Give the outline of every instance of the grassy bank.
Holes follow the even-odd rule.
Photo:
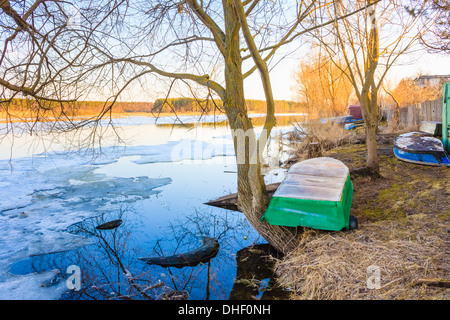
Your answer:
[[[352,175],[354,193],[351,214],[358,218],[359,228],[353,231],[329,232],[308,229],[303,235],[302,245],[296,251],[285,257],[278,263],[276,269],[280,283],[293,289],[292,299],[449,299],[450,289],[419,284],[421,279],[450,279],[449,249],[450,231],[450,168],[436,167],[409,164],[396,159],[393,154],[393,141],[398,134],[379,134],[379,150],[381,171],[383,178],[374,180],[369,177]],[[365,145],[355,134],[354,139],[357,143],[347,143],[323,152],[323,156],[329,156],[342,160],[351,170],[365,165]],[[377,266],[381,272],[381,289],[369,289],[367,283],[369,266]]]

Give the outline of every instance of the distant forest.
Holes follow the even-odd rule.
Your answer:
[[[66,102],[62,103],[43,101],[37,102],[32,100],[22,99],[14,99],[11,101],[0,101],[0,114],[4,119],[6,113],[12,117],[34,117],[38,116],[43,117],[60,117],[62,114],[70,117],[79,116],[94,116],[101,113],[101,112],[110,105],[102,101],[86,101]],[[112,109],[112,113],[150,112],[152,111],[153,103],[145,102],[116,102]]]
[[[15,117],[34,117],[38,115],[42,117],[57,117],[63,114],[67,116],[86,116],[99,114],[103,109],[109,105],[101,101],[79,101],[71,103],[41,102],[39,103],[25,99],[14,99],[8,102],[4,101],[0,101],[0,115],[4,118],[6,114]],[[206,114],[215,113],[223,113],[223,105],[221,100],[214,101],[208,100],[202,101],[189,98],[173,98],[169,99],[157,99],[154,103],[150,102],[116,102],[112,109],[112,113],[146,113],[163,114],[176,112],[180,114],[187,113],[202,113]],[[275,113],[296,113],[303,112],[304,108],[303,104],[293,101],[275,100]],[[249,113],[266,113],[266,105],[265,101],[259,100],[246,100]]]
[[[189,113],[213,113],[215,108],[217,108],[219,112],[223,112],[223,104],[221,100],[215,100],[214,102],[211,100],[197,100],[189,98],[175,98],[171,99],[157,99],[154,103],[153,108],[153,112],[170,113],[170,112]],[[275,102],[275,113],[291,113],[302,112],[302,104],[293,101],[277,100]],[[261,100],[246,100],[247,108],[248,112],[253,113],[266,113],[266,102]]]

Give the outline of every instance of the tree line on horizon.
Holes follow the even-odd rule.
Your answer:
[[[153,109],[154,113],[186,112],[191,113],[213,113],[215,109],[220,112],[223,112],[223,102],[220,100],[201,100],[189,98],[169,98],[167,99],[158,99],[154,102]],[[275,113],[301,113],[305,111],[305,105],[302,103],[294,101],[282,100],[275,100]],[[266,101],[250,99],[245,99],[246,105],[248,111],[252,113],[264,113],[266,110]]]
[[[46,102],[44,107],[41,103],[34,102],[34,108],[30,108],[30,101],[27,99],[16,98],[0,102],[0,112],[4,118],[6,113],[9,117],[32,117],[39,113],[41,118],[67,116],[72,117],[79,116],[96,115],[108,106],[104,101],[90,101],[58,102]],[[156,99],[155,102],[116,102],[112,109],[112,113],[152,113],[155,115],[162,113],[197,113],[206,114],[223,112],[223,101],[199,100],[191,98],[169,98],[167,99]],[[301,113],[306,111],[305,105],[299,102],[283,100],[275,100],[275,111],[278,113]],[[246,101],[249,112],[258,113],[264,113],[266,108],[266,102],[262,100],[256,100],[250,99]]]

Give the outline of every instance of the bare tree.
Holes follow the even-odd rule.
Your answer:
[[[259,233],[280,251],[288,251],[297,245],[297,229],[274,226],[259,222],[268,202],[266,188],[261,174],[260,157],[275,122],[273,95],[268,66],[276,63],[283,57],[278,55],[279,49],[294,43],[300,36],[318,28],[328,26],[354,13],[350,9],[341,17],[339,12],[325,20],[306,19],[335,2],[326,0],[294,1],[225,0],[221,1],[174,0],[108,1],[94,1],[85,0],[74,2],[37,0],[33,3],[1,1],[2,17],[2,39],[4,43],[0,65],[0,78],[4,96],[7,100],[22,94],[32,97],[38,106],[38,110],[55,109],[55,102],[64,116],[64,103],[96,96],[106,101],[98,117],[81,121],[64,121],[68,127],[79,128],[110,113],[115,103],[125,91],[134,86],[141,86],[145,90],[150,90],[148,83],[165,80],[168,94],[177,86],[184,86],[191,94],[220,100],[235,139],[235,147],[238,171],[238,205]],[[255,72],[259,72],[266,100],[266,116],[263,133],[258,137],[245,107],[244,80]],[[71,23],[69,9],[75,9],[78,23]],[[364,5],[358,7],[356,11],[365,10]],[[20,51],[24,56],[13,56]]]
[[[118,69],[131,80],[148,74],[171,79],[171,85],[175,82],[180,82],[188,86],[197,85],[196,93],[203,89],[204,93],[220,99],[235,140],[235,147],[238,171],[238,181],[239,207],[259,233],[278,249],[284,251],[293,247],[297,230],[264,224],[259,221],[267,205],[268,199],[260,164],[260,156],[272,129],[275,124],[274,102],[269,73],[268,64],[280,47],[294,40],[301,33],[300,24],[315,9],[319,1],[301,2],[291,4],[280,2],[263,3],[257,0],[249,1],[198,2],[194,0],[184,1],[154,1],[134,8],[130,3],[127,7],[128,14],[133,16],[133,20],[124,19],[124,29],[113,35],[103,36],[104,41],[95,43],[96,54],[101,62],[92,66],[92,70],[109,66]],[[244,90],[244,80],[255,72],[259,72],[266,99],[266,117],[261,136],[257,137],[246,109]],[[115,42],[120,43],[120,50],[113,50],[110,45]]]
[[[412,78],[403,78],[397,84],[387,83],[383,84],[382,88],[386,95],[383,100],[384,105],[391,109],[392,115],[392,122],[390,123],[391,129],[397,129],[400,125],[400,109],[403,107],[414,105],[425,101],[438,99],[442,93],[442,85],[421,86],[417,84],[416,80],[419,76]]]
[[[337,1],[331,6],[326,7],[320,18],[326,16],[330,17],[343,16],[352,11],[363,6],[367,6],[367,10],[362,11],[345,19],[337,21],[328,27],[316,30],[316,38],[323,49],[338,68],[340,61],[345,61],[345,68],[341,68],[353,85],[357,97],[360,103],[364,121],[366,135],[367,155],[367,168],[375,176],[379,176],[379,164],[376,139],[379,117],[378,93],[389,70],[404,54],[410,50],[424,32],[430,27],[435,20],[431,19],[427,25],[421,25],[418,17],[411,16],[404,9],[401,1],[389,0],[384,1],[365,0],[363,1]]]
[[[25,132],[33,135],[43,129],[47,132],[65,132],[79,129],[90,123],[99,119],[107,114],[106,104],[97,117],[83,121],[75,121],[74,112],[77,108],[76,101],[84,100],[97,88],[96,83],[98,78],[108,76],[101,71],[96,74],[87,72],[95,56],[89,44],[94,38],[97,30],[106,23],[112,28],[112,22],[119,17],[118,7],[126,1],[103,4],[101,8],[92,6],[84,8],[79,7],[76,2],[53,0],[17,1],[1,0],[0,5],[0,70],[0,114],[9,121],[0,128],[0,139],[6,134],[16,135]],[[99,133],[95,125],[86,141],[94,141]],[[22,123],[14,123],[18,119],[23,119]],[[99,16],[99,10],[106,13]],[[17,111],[17,101],[21,102]],[[80,139],[80,134],[73,136]],[[56,121],[41,121],[50,119]]]
[[[346,113],[347,105],[352,94],[353,90],[352,84],[342,71],[344,65],[341,61],[339,69],[328,57],[323,57],[320,50],[312,50],[309,58],[302,61],[295,72],[294,77],[297,85],[295,89],[299,100],[306,105],[308,115],[310,119],[316,119],[319,117],[338,116]]]

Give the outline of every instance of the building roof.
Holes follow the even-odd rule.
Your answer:
[[[424,79],[441,78],[450,78],[450,74],[448,75],[424,75],[420,76],[415,80]]]

